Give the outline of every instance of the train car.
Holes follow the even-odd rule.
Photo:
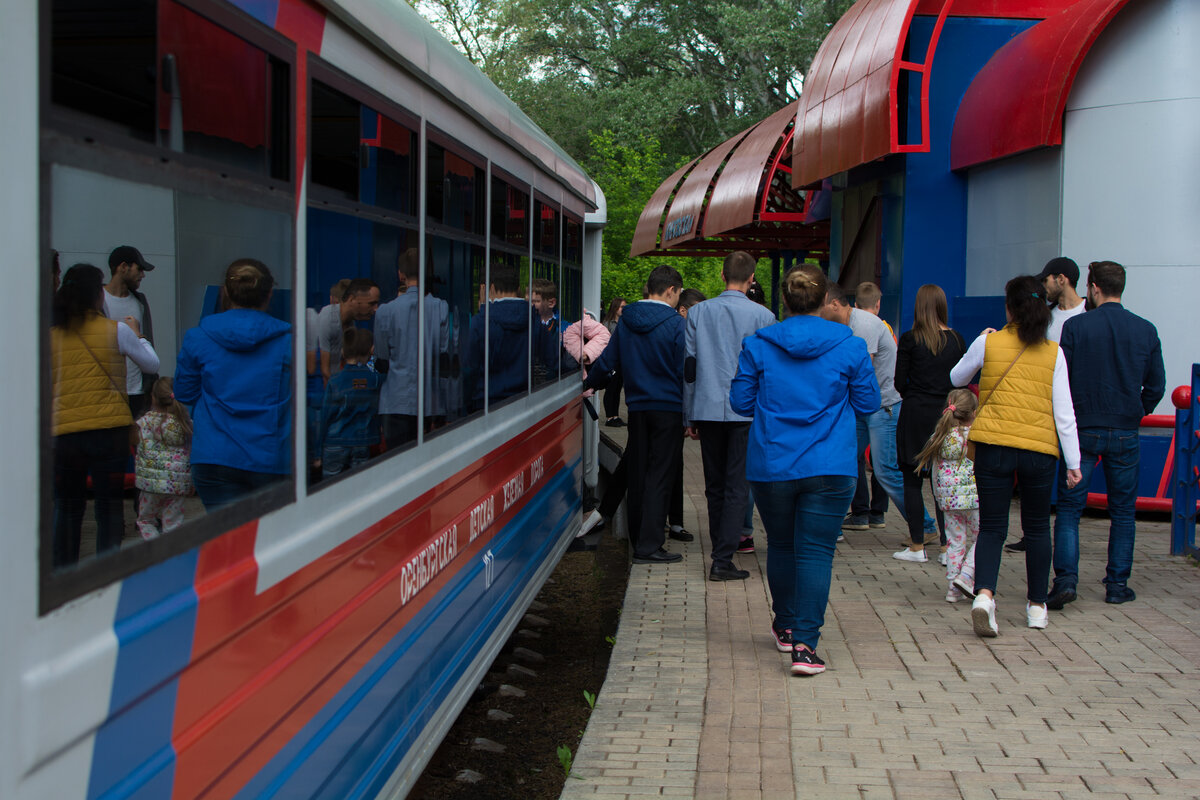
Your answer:
[[[579,366],[553,345],[560,330],[597,305],[602,196],[585,172],[401,0],[22,0],[0,4],[0,198],[0,230],[12,303],[0,321],[8,353],[0,402],[4,524],[0,572],[0,796],[8,800],[403,797],[581,525],[581,497],[589,461]],[[378,395],[382,431],[334,470],[336,412],[349,407],[345,387]],[[190,445],[133,422],[138,405],[180,421],[172,399],[151,401],[157,376],[192,377]],[[151,482],[155,442],[190,453],[192,472],[207,476],[199,498],[179,484],[166,491]],[[271,331],[275,362],[209,361],[197,343],[258,357],[267,338],[221,338],[250,329]],[[274,291],[249,305],[226,268],[249,265]],[[159,366],[129,358],[139,335],[152,342]],[[557,303],[534,305],[530,287],[539,280],[554,284]],[[359,288],[330,303],[331,286],[348,277]],[[139,502],[112,481],[135,474]],[[212,486],[254,480],[217,501]],[[140,460],[130,459],[129,429],[141,431]],[[166,497],[183,521],[142,501]],[[364,361],[362,330],[373,330],[374,360]]]

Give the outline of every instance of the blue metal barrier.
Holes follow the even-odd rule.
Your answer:
[[[1198,555],[1195,540],[1197,517],[1197,502],[1200,497],[1200,390],[1200,364],[1194,364],[1192,368],[1191,386],[1180,386],[1172,394],[1172,401],[1176,408],[1175,463],[1171,550],[1171,555]]]

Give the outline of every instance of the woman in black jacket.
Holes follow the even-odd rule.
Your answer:
[[[905,516],[909,523],[910,545],[894,555],[901,560],[926,560],[906,553],[923,555],[925,511],[922,490],[923,475],[916,470],[918,456],[936,427],[948,394],[954,387],[950,380],[950,371],[965,353],[966,347],[963,337],[948,326],[947,301],[943,289],[928,283],[917,290],[914,311],[914,327],[899,338],[894,384],[903,399],[897,425],[897,459],[904,483]],[[936,510],[939,528],[943,528],[942,511]]]

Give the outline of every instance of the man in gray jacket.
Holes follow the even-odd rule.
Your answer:
[[[756,261],[749,253],[739,251],[726,256],[721,274],[727,288],[721,294],[690,309],[686,325],[684,378],[684,417],[691,435],[699,435],[701,446],[712,553],[711,580],[738,580],[748,578],[749,572],[734,567],[733,558],[740,538],[748,497],[745,463],[750,419],[732,412],[729,401],[729,393],[744,338],[777,321],[769,310],[749,299],[745,293],[753,281]]]

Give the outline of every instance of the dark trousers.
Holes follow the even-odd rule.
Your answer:
[[[683,528],[683,459],[681,455],[675,476],[668,516],[668,521],[669,525]]]
[[[866,471],[866,449],[864,441],[864,446],[858,452],[857,468],[858,472],[857,482],[854,496],[852,501],[850,513],[855,516],[869,515],[874,516],[882,516],[886,513],[888,506],[888,497],[886,491],[879,483],[873,470],[868,481]]]
[[[52,559],[55,567],[78,562],[83,519],[87,502],[86,489],[88,474],[92,477],[97,534],[96,547],[98,554],[119,548],[124,534],[123,497],[125,471],[130,451],[130,426],[69,433],[54,437],[54,510]]]
[[[192,463],[192,476],[196,491],[206,511],[210,513],[239,501],[268,486],[287,479],[287,475],[253,472],[225,465]]]
[[[1032,603],[1041,604],[1047,601],[1051,554],[1050,525],[1049,521],[1051,492],[1056,472],[1057,460],[1054,456],[1006,446],[977,443],[974,466],[979,501],[980,527],[976,545],[975,590],[989,589],[995,592],[1003,544],[1007,536],[1015,476],[1020,486],[1021,525],[1026,545],[1027,600]]]
[[[381,430],[388,450],[392,450],[416,443],[418,432],[418,417],[415,415],[395,414],[380,414]]]
[[[925,539],[924,520],[926,516],[923,492],[923,485],[927,477],[932,483],[932,476],[930,472],[923,476],[916,471],[914,465],[900,463],[899,467],[903,478],[905,517],[909,527],[910,541],[915,545],[923,545]],[[935,503],[934,506],[941,542],[945,543],[945,525],[943,512]]]
[[[628,460],[628,478],[627,503],[631,541],[636,556],[647,556],[662,548],[665,541],[665,529],[670,495],[679,463],[682,458],[682,413],[659,411],[629,411],[629,433],[626,453]]]
[[[620,397],[623,387],[623,379],[619,373],[611,378],[604,393],[603,400],[603,408],[606,419],[608,419],[619,416]]]
[[[608,480],[604,494],[598,507],[599,511],[603,517],[610,519],[615,515],[626,495],[628,484],[628,447],[626,447],[618,463],[617,467]]]
[[[743,527],[749,490],[746,474],[746,454],[750,422],[739,422],[696,421],[695,424],[699,432],[703,465],[709,529],[712,545],[713,566],[731,567]]]

